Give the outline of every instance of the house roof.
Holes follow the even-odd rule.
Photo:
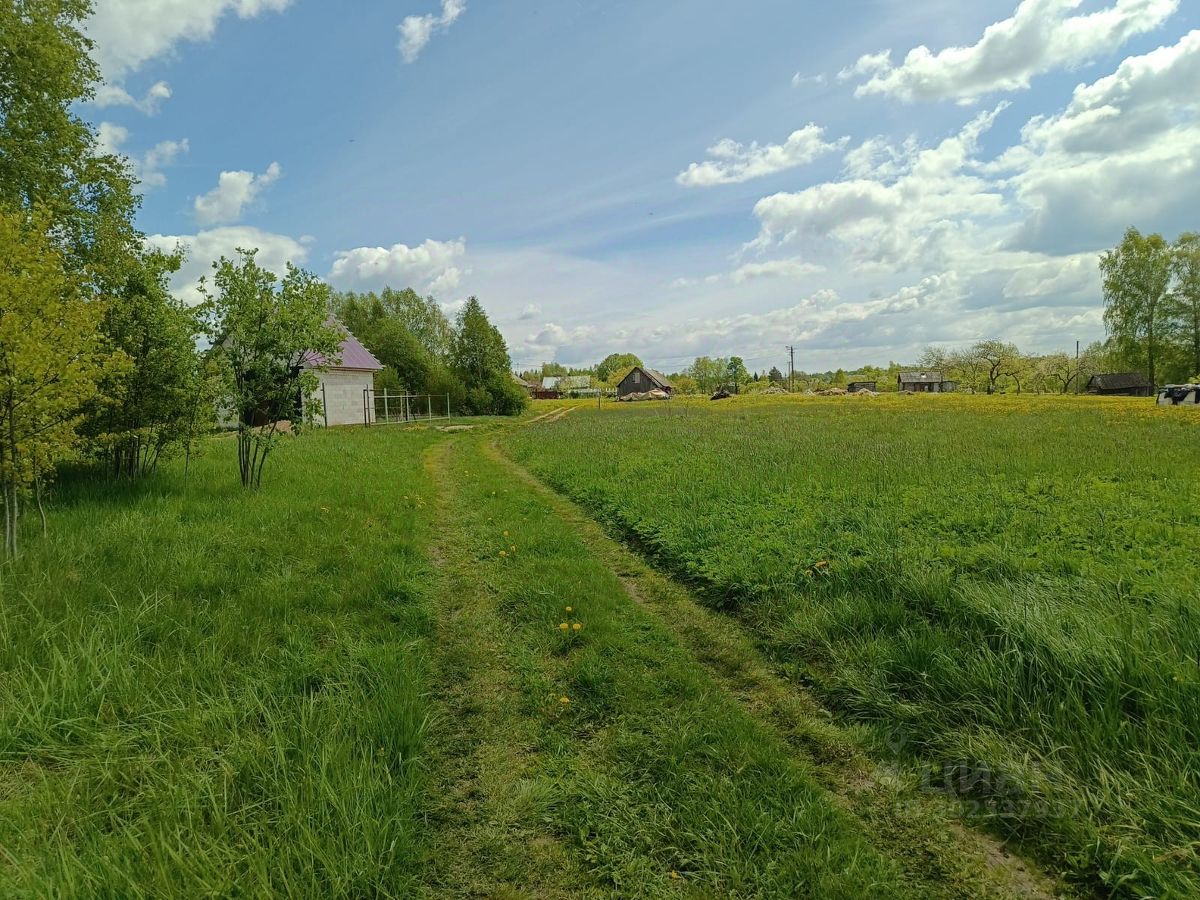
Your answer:
[[[526,389],[536,389],[537,386],[513,373],[512,376],[515,383]]]
[[[331,370],[346,369],[373,371],[378,371],[384,368],[383,364],[368,350],[358,340],[347,328],[335,319],[331,318],[326,324],[340,328],[346,335],[341,344],[340,351],[340,362],[336,364],[328,364],[322,354],[311,352],[306,355],[305,363],[314,366],[322,366],[327,365]]]
[[[940,383],[944,382],[943,373],[939,371],[912,371],[908,372],[901,372],[898,380],[902,383]]]
[[[654,384],[659,388],[666,390],[674,390],[674,386],[667,377],[660,372],[643,366],[633,366],[625,377],[626,378],[635,371],[642,371],[650,380]]]
[[[1118,390],[1136,388],[1151,388],[1151,383],[1144,374],[1137,372],[1128,372],[1126,373],[1110,373],[1093,375],[1089,382],[1089,386],[1095,385],[1098,389],[1107,390]]]

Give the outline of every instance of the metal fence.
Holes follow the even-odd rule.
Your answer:
[[[418,422],[445,420],[451,418],[450,395],[420,395],[382,391],[369,388],[363,390],[363,409],[364,425],[408,424]]]

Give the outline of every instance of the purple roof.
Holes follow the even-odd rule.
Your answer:
[[[332,318],[327,324],[340,328],[347,335],[341,344],[341,359],[339,364],[328,366],[332,369],[350,369],[376,371],[385,368],[372,353],[363,346],[346,327]],[[310,352],[306,357],[306,362],[315,366],[327,365],[323,355],[315,352]]]

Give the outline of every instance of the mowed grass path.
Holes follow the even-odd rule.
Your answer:
[[[563,421],[513,432],[505,444],[515,457],[669,571],[694,585],[711,605],[730,614],[783,670],[853,721],[869,725],[877,757],[903,763],[933,789],[960,792],[982,820],[1025,843],[1087,885],[1134,896],[1194,896],[1200,892],[1200,568],[1200,485],[1189,475],[1200,465],[1200,416],[1189,410],[1158,410],[1148,401],[1043,398],[891,397],[877,400],[793,398],[581,410]]]

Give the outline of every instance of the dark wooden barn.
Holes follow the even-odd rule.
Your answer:
[[[942,373],[938,371],[914,371],[910,372],[901,372],[898,376],[898,386],[900,391],[919,392],[951,392],[957,390],[957,383],[944,378]]]
[[[847,390],[848,393],[855,393],[861,391],[866,391],[877,392],[877,382],[873,381],[854,381],[848,383]]]
[[[1092,376],[1087,385],[1087,392],[1092,394],[1118,396],[1149,397],[1153,394],[1153,387],[1145,375],[1135,372],[1100,374]]]
[[[653,390],[660,390],[668,394],[673,394],[674,386],[665,376],[654,370],[640,366],[635,366],[630,371],[619,383],[617,389],[618,398],[640,393],[646,393]]]

